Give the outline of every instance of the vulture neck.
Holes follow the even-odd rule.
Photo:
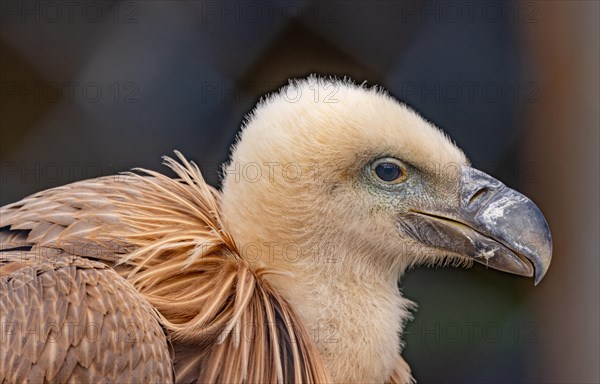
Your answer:
[[[398,255],[381,255],[369,245],[359,246],[350,242],[326,237],[332,231],[303,229],[299,231],[296,225],[278,225],[277,220],[254,211],[249,215],[244,214],[249,209],[237,204],[230,204],[224,197],[223,207],[228,227],[242,254],[254,268],[263,268],[290,273],[285,275],[277,274],[264,275],[268,281],[296,310],[316,345],[335,382],[387,382],[398,359],[401,345],[400,339],[403,323],[411,317],[410,310],[413,304],[401,296],[396,283],[406,267],[384,260],[398,260]]]
[[[339,254],[322,253],[313,261],[298,262],[288,266],[287,270],[293,272],[291,277],[273,275],[270,281],[298,311],[325,361],[335,382],[387,382],[395,365],[401,346],[401,336],[403,323],[410,318],[411,302],[403,298],[397,287],[398,273],[393,277],[383,275],[375,269],[359,264],[355,260],[364,260],[368,257],[356,250],[347,250]]]

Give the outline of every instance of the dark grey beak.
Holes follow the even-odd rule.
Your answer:
[[[468,257],[495,269],[524,276],[535,276],[534,282],[537,286],[550,266],[552,250],[552,241],[548,224],[538,207],[524,195],[509,188],[489,175],[470,167],[462,167],[460,176],[459,203],[457,207],[434,207],[425,211],[414,210],[403,217],[400,226],[405,232],[426,245],[456,254]]]

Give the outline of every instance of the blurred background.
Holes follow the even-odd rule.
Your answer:
[[[541,207],[552,229],[555,249],[551,268],[540,286],[533,288],[533,281],[476,266],[469,270],[421,269],[410,272],[400,283],[405,295],[420,305],[404,336],[407,346],[404,353],[419,383],[599,383],[599,373],[599,130],[599,3],[595,1],[295,1],[28,1],[1,1],[0,45],[1,205],[37,191],[86,178],[110,174],[137,166],[160,169],[160,156],[178,149],[200,164],[211,184],[219,186],[218,172],[243,119],[261,96],[287,83],[288,79],[312,74],[349,76],[358,82],[381,85],[442,128],[463,148],[475,165],[531,197]]]

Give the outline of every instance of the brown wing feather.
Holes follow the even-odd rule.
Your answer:
[[[70,256],[59,250],[52,252],[48,250],[42,257],[34,251],[16,252],[2,252],[0,262],[0,313],[2,330],[0,342],[0,382],[78,382],[143,382],[166,383],[173,381],[171,357],[168,345],[155,310],[128,282],[104,264],[81,258]]]
[[[270,287],[263,276],[277,271],[255,270],[241,257],[219,214],[219,194],[205,183],[197,167],[178,154],[182,164],[166,157],[165,162],[179,177],[174,179],[155,172],[140,170],[140,174],[129,174],[85,181],[42,192],[0,209],[0,226],[27,233],[26,241],[36,250],[51,247],[67,254],[85,257],[111,265],[118,262],[115,268],[158,311],[161,321],[173,343],[176,381],[180,383],[225,381],[230,382],[331,382],[330,377],[304,325],[292,307]]]

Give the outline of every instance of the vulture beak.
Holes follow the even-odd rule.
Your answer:
[[[409,235],[425,245],[471,258],[487,266],[506,272],[529,277],[534,276],[535,286],[539,283],[549,267],[552,251],[552,241],[548,224],[538,207],[524,195],[507,187],[499,181],[488,175],[471,167],[462,166],[460,172],[457,206],[447,207],[434,207],[425,211],[413,210],[403,216],[399,226]]]

